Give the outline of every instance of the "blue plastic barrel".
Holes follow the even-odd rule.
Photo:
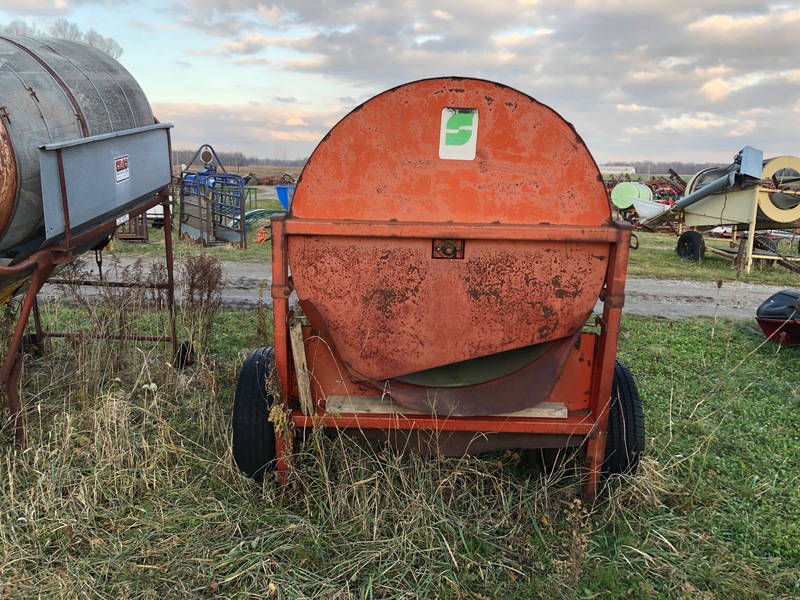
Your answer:
[[[293,185],[277,185],[275,186],[278,198],[278,199],[282,206],[288,211],[294,194],[295,186]]]

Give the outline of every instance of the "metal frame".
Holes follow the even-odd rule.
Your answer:
[[[21,400],[18,388],[20,375],[23,364],[22,340],[31,312],[38,322],[37,294],[47,282],[56,266],[71,263],[78,249],[112,234],[125,217],[113,218],[73,236],[69,223],[69,203],[64,191],[63,204],[66,227],[66,240],[40,249],[18,264],[0,267],[0,275],[18,275],[30,272],[30,277],[12,338],[0,370],[0,392],[7,400],[14,429],[15,443],[21,447],[25,445],[25,435]],[[165,222],[165,255],[167,270],[167,282],[156,286],[167,290],[167,301],[170,318],[170,336],[157,338],[153,336],[125,336],[126,339],[133,339],[168,342],[172,344],[173,357],[177,352],[177,332],[175,314],[174,267],[168,187],[164,187],[156,196],[125,213],[129,219],[135,219],[154,206],[161,204],[164,210]],[[41,331],[41,326],[37,325],[38,332],[44,336],[63,337],[66,333]],[[60,169],[60,177],[65,176]],[[102,285],[115,285],[113,282]]]
[[[180,177],[180,235],[186,234],[197,240],[205,247],[219,241],[227,243],[238,243],[243,250],[247,245],[245,202],[247,194],[243,178],[237,175],[229,174],[210,145],[206,144],[198,149],[187,168],[193,165],[203,150],[207,148],[221,170],[220,179],[225,179],[226,183],[209,187],[200,181],[185,181],[185,175],[191,171],[182,171]],[[195,220],[197,227],[189,223],[190,218]],[[238,184],[232,185],[233,178],[238,178]]]
[[[149,238],[148,221],[148,217],[147,213],[143,213],[136,218],[132,219],[120,226],[114,236],[118,239],[132,241],[147,241]]]
[[[342,430],[403,432],[462,432],[512,434],[527,434],[540,437],[556,435],[567,437],[577,436],[585,449],[583,495],[589,502],[596,498],[605,451],[607,425],[622,307],[631,234],[630,224],[624,223],[596,227],[523,225],[505,225],[435,224],[294,219],[279,214],[272,217],[273,244],[272,254],[275,364],[280,386],[280,398],[275,398],[290,415],[290,422],[297,428],[308,428],[318,425]],[[507,416],[454,417],[420,414],[391,415],[370,413],[326,414],[321,402],[315,401],[313,414],[304,414],[299,406],[299,392],[289,328],[294,316],[288,302],[293,289],[289,271],[287,241],[289,236],[326,236],[356,236],[390,238],[471,239],[582,242],[609,243],[610,251],[601,300],[604,304],[602,316],[597,318],[600,333],[582,333],[594,338],[593,359],[582,367],[590,382],[589,399],[585,406],[576,407],[573,399],[582,393],[575,382],[561,378],[549,401],[564,401],[570,409],[566,420]],[[289,470],[292,440],[279,434],[276,438],[278,474],[285,474]]]

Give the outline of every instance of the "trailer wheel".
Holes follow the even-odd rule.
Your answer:
[[[782,254],[787,254],[792,248],[792,240],[787,237],[780,237],[776,243],[776,250]]]
[[[703,258],[705,253],[705,243],[702,234],[696,231],[685,231],[679,238],[676,248],[676,252],[680,257],[685,258],[693,262],[697,262]]]
[[[645,445],[644,415],[640,396],[631,372],[623,362],[616,360],[615,366],[607,433],[605,456],[602,471],[605,476],[635,472]]]
[[[778,245],[776,241],[765,235],[759,235],[755,237],[753,247],[754,245],[754,250],[762,250],[773,254],[778,252]],[[774,261],[767,259],[753,259],[753,266],[761,270],[768,270],[774,265]]]
[[[232,426],[233,430],[233,455],[236,463],[241,471],[258,482],[262,482],[265,473],[275,469],[276,451],[274,426],[269,420],[269,412],[273,403],[273,397],[267,392],[267,379],[273,366],[274,352],[273,347],[262,347],[250,352],[241,369],[234,398]]]
[[[178,347],[177,353],[173,359],[173,366],[178,369],[182,370],[194,364],[195,356],[194,348],[191,342],[187,340],[182,342]]]

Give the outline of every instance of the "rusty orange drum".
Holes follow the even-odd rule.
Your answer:
[[[484,81],[446,78],[420,81],[382,93],[346,116],[317,147],[298,182],[286,228],[290,234],[294,223],[305,233],[288,237],[288,256],[295,288],[312,327],[333,346],[352,377],[394,389],[397,401],[423,409],[432,387],[437,389],[438,409],[453,414],[494,414],[502,403],[504,409],[524,408],[543,399],[552,387],[536,374],[542,394],[524,394],[512,402],[470,397],[464,388],[506,376],[529,362],[560,356],[547,370],[558,378],[569,346],[596,304],[605,279],[609,250],[608,241],[583,241],[559,231],[564,227],[598,227],[610,223],[610,206],[597,166],[575,130],[551,109],[510,87]],[[405,393],[411,382],[421,384],[421,400]]]

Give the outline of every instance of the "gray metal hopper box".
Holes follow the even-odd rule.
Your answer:
[[[121,225],[127,212],[154,195],[171,182],[168,130],[172,124],[158,124],[79,139],[68,142],[41,146],[40,165],[43,207],[47,241],[63,238],[68,230],[77,232],[113,218],[118,218]]]

